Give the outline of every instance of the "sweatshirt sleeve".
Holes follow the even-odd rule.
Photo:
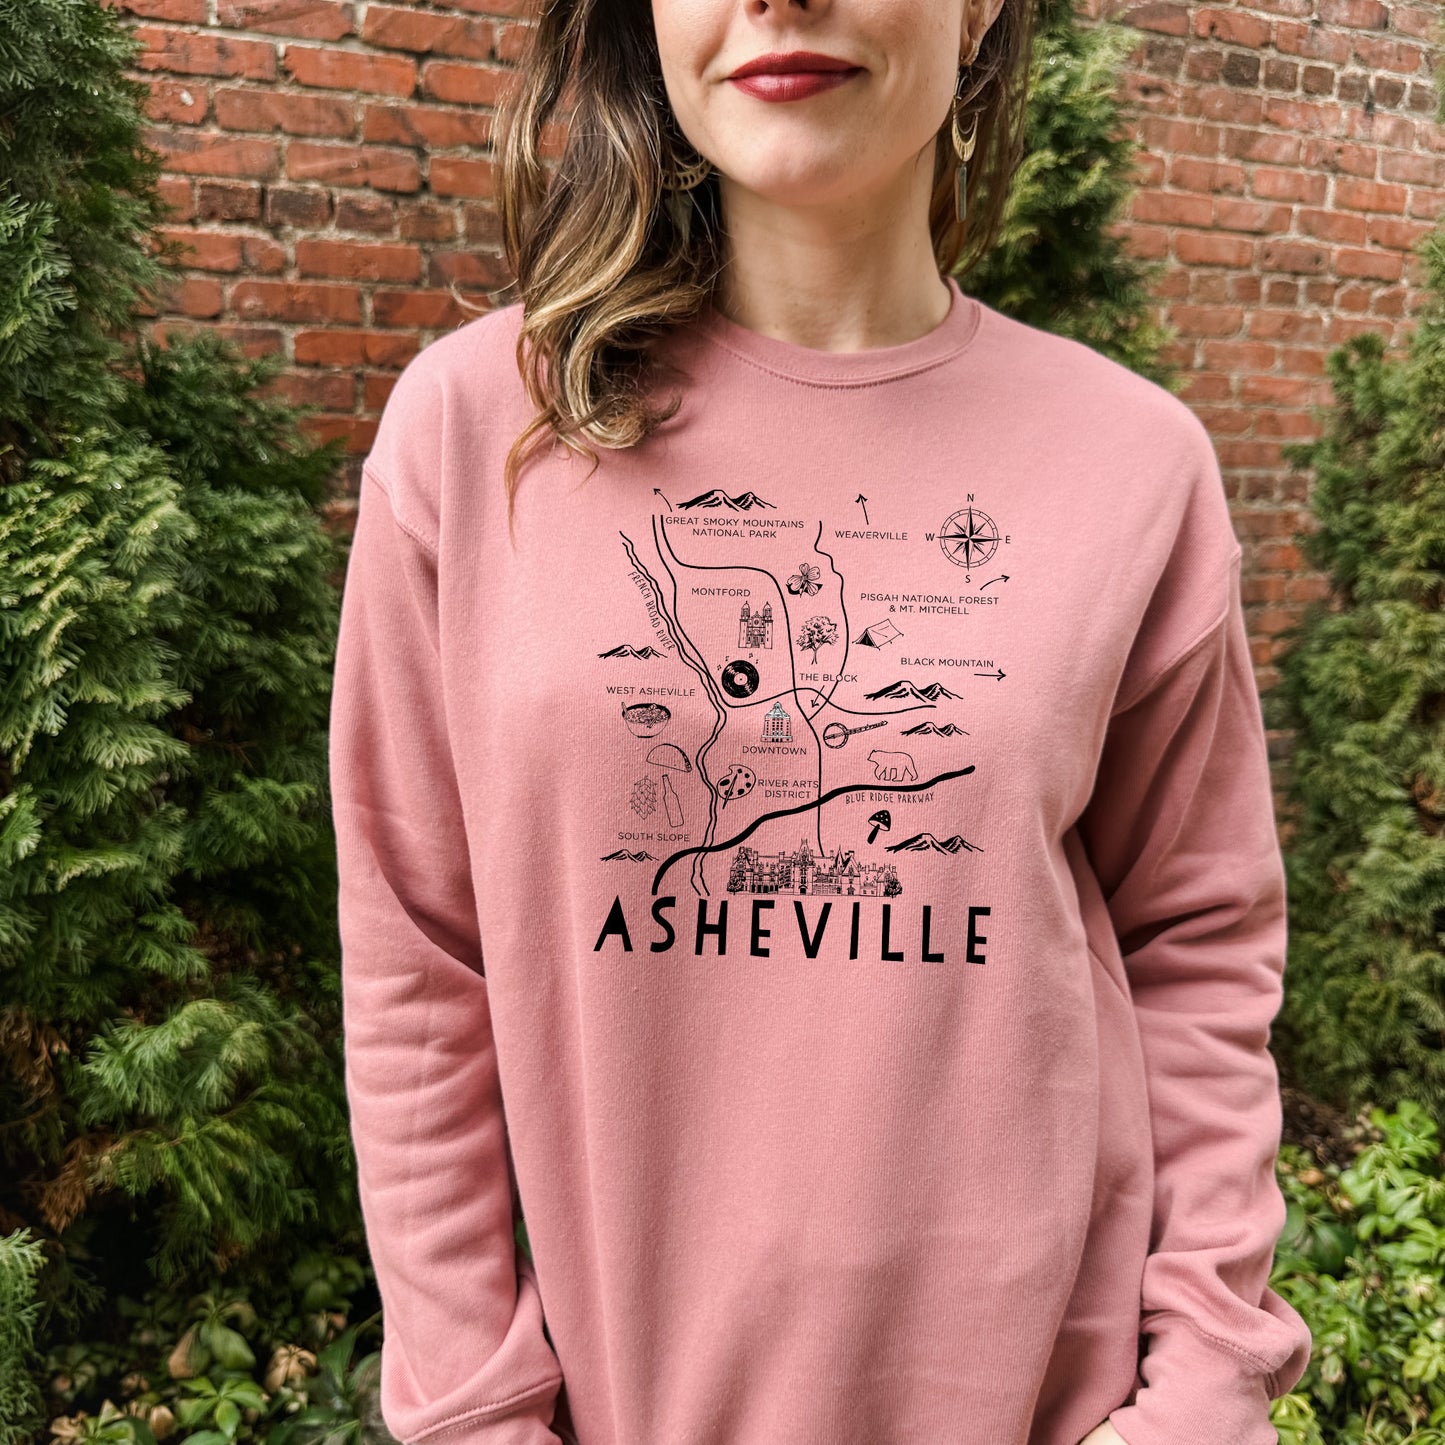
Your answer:
[[[1276,829],[1265,736],[1239,592],[1240,555],[1221,492],[1209,495],[1210,542],[1202,547],[1180,543],[1182,584],[1164,589],[1190,601],[1186,612],[1148,622],[1146,676],[1135,673],[1110,718],[1095,786],[1079,830],[1103,889],[1129,981],[1145,1058],[1156,1179],[1150,1250],[1142,1275],[1140,1331],[1147,1345],[1135,1398],[1108,1416],[1128,1445],[1277,1445],[1268,1402],[1292,1389],[1308,1365],[1312,1342],[1307,1323],[1267,1283],[1287,1208],[1274,1173],[1283,1122],[1276,1065],[1268,1049],[1271,1023],[1280,1005],[1286,944],[1285,878]]]
[[[415,525],[399,524],[391,489],[368,461],[344,589],[330,724],[330,771],[337,845],[346,1083],[364,1223],[384,1309],[379,1403],[385,1423],[398,1440],[499,1445],[557,1445],[551,1423],[562,1372],[546,1336],[536,1277],[515,1236],[515,1199],[468,851],[446,726],[439,667],[436,558]]]

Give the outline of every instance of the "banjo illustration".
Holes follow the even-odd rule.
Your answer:
[[[886,718],[879,721],[853,727],[849,727],[835,720],[826,725],[821,734],[824,743],[833,748],[842,748],[852,734],[885,726],[888,720]]]

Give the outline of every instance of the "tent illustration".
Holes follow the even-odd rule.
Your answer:
[[[857,645],[880,647],[902,635],[900,631],[889,621],[885,619],[869,626],[854,640]]]

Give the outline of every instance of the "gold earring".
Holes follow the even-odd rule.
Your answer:
[[[697,159],[680,168],[673,167],[666,164],[662,166],[662,183],[665,190],[685,192],[694,188],[704,180],[712,171],[712,163],[700,154]]]
[[[967,214],[967,163],[972,157],[976,146],[978,126],[978,112],[973,113],[967,138],[961,133],[959,125],[959,106],[962,83],[977,56],[978,50],[976,45],[968,58],[961,63],[959,74],[959,85],[956,89],[951,115],[952,140],[958,160],[955,181],[955,209],[958,223],[964,222]]]

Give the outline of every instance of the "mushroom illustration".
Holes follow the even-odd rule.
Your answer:
[[[880,829],[887,831],[891,828],[891,820],[889,812],[885,809],[877,811],[870,817],[869,822],[872,826],[866,841],[871,845]]]

